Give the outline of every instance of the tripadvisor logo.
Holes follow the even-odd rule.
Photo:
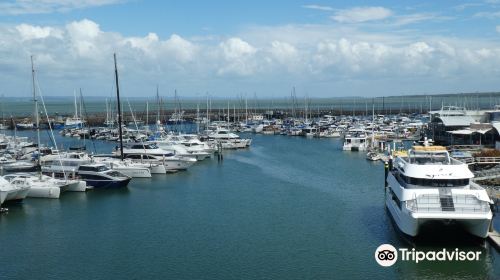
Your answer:
[[[391,266],[397,261],[398,257],[398,253],[396,249],[396,248],[389,244],[382,244],[376,249],[375,254],[375,259],[379,265],[386,267]]]
[[[386,267],[394,265],[398,259],[398,255],[401,261],[411,261],[417,263],[421,261],[479,261],[481,251],[462,251],[457,248],[450,251],[444,248],[438,251],[419,251],[414,248],[410,250],[406,248],[399,248],[399,251],[393,246],[389,244],[382,244],[375,250],[375,259],[379,265]]]

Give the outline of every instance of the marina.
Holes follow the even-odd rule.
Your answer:
[[[20,205],[9,206],[9,213],[1,215],[2,241],[9,242],[21,239],[26,240],[14,250],[0,256],[1,261],[31,253],[30,264],[45,267],[40,277],[67,278],[112,276],[102,260],[119,259],[114,265],[113,277],[142,277],[150,275],[166,274],[185,279],[222,277],[229,274],[236,278],[314,278],[349,277],[360,278],[373,277],[396,278],[445,273],[455,278],[467,278],[472,274],[481,278],[490,278],[498,274],[498,252],[487,242],[480,242],[465,235],[447,231],[435,236],[417,239],[410,243],[397,231],[385,209],[383,163],[366,161],[363,153],[343,152],[340,139],[256,135],[250,135],[254,141],[250,149],[225,151],[223,163],[218,163],[216,159],[199,162],[186,171],[144,179],[133,179],[126,189],[93,190],[82,193],[64,193],[59,200],[28,199]],[[479,248],[485,257],[478,263],[455,267],[453,262],[446,264],[403,264],[396,270],[382,270],[372,260],[373,251],[382,242],[421,249],[442,248]],[[8,277],[31,278],[34,270],[18,270],[15,265],[3,268],[2,274]],[[113,143],[102,142],[98,147],[104,152],[113,148]],[[68,258],[66,251],[71,242],[72,254],[78,258]],[[135,255],[134,267],[130,265],[129,254]],[[93,270],[78,265],[83,260]],[[339,263],[343,269],[334,268],[331,263]],[[353,176],[352,169],[365,176]],[[75,140],[61,137],[60,142]],[[53,266],[64,261],[66,266]],[[75,239],[86,241],[74,244]],[[44,258],[49,253],[53,258]],[[44,234],[34,236],[35,232]],[[39,248],[35,253],[33,247]]]
[[[500,1],[483,0],[467,3],[439,1],[276,1],[226,1],[62,0],[0,0],[0,279],[177,279],[251,280],[256,279],[411,279],[480,280],[500,279],[500,27]]]

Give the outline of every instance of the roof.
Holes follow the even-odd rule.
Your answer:
[[[475,122],[475,120],[470,116],[439,116],[441,117],[437,117],[437,119],[440,119],[445,126],[469,126],[470,124]]]
[[[443,146],[413,146],[413,150],[416,151],[420,151],[424,152],[425,150],[426,152],[433,151],[446,151],[446,148]]]

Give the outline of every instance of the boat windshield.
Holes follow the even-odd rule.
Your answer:
[[[111,170],[112,171],[107,172],[106,174],[113,177],[123,177],[125,176],[121,173],[120,172]]]
[[[451,164],[451,162],[449,156],[447,152],[438,152],[440,153],[432,152],[412,152],[410,155],[409,159],[409,163],[417,164],[422,165],[434,165],[439,164],[446,165]]]

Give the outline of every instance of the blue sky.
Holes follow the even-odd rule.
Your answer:
[[[295,85],[298,94],[321,97],[344,96],[367,96],[488,91],[499,91],[500,84],[500,1],[490,0],[465,1],[190,1],[100,0],[2,0],[0,6],[0,93],[9,96],[29,96],[29,55],[34,54],[40,87],[44,94],[72,96],[74,88],[82,88],[87,95],[112,95],[112,53],[117,52],[124,95],[132,96],[154,95],[157,83],[163,95],[172,95],[175,88],[181,96],[204,96],[208,91],[211,95],[233,97],[243,94],[262,97],[285,97]]]

